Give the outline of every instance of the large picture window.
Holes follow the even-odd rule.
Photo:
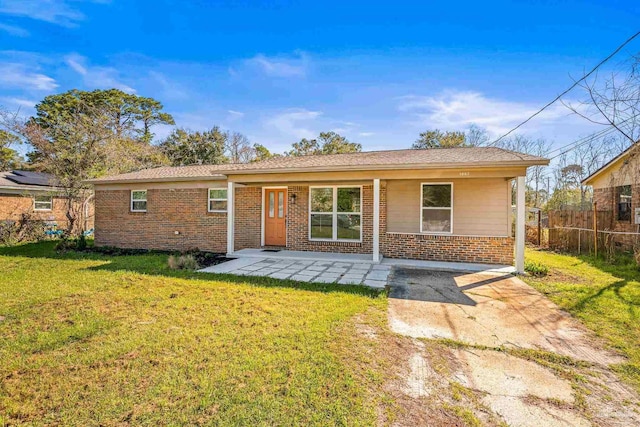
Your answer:
[[[449,183],[423,183],[421,191],[421,232],[426,233],[453,233],[453,184]]]
[[[361,227],[362,215],[361,210],[362,198],[362,187],[335,187],[310,187],[310,204],[309,235],[311,240],[354,241],[361,241]]]

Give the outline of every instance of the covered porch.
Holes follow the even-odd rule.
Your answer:
[[[260,183],[244,180],[240,177],[229,176],[227,184],[227,256],[234,258],[290,259],[296,261],[340,262],[336,259],[357,264],[406,265],[407,261],[423,263],[425,267],[441,267],[448,270],[481,271],[492,268],[504,269],[509,267],[503,262],[473,262],[468,253],[479,254],[477,259],[482,259],[482,251],[501,238],[502,249],[507,241],[514,255],[516,273],[524,273],[525,178],[523,174],[513,178],[499,177],[506,182],[516,180],[516,195],[515,242],[504,233],[505,237],[476,235],[469,233],[456,233],[452,225],[449,233],[411,232],[397,232],[388,228],[388,214],[402,217],[402,205],[395,202],[391,210],[388,205],[389,196],[386,191],[386,184],[392,176],[383,173],[381,178],[351,180],[321,179],[302,183],[295,180]],[[360,188],[361,193],[360,213],[360,241],[352,242],[312,239],[309,225],[311,221],[310,189],[320,185],[329,188],[349,185]],[[281,209],[286,231],[283,242],[275,247],[265,240],[265,219],[271,214],[276,217]],[[250,222],[238,220],[244,213],[246,203],[242,199],[242,189],[252,188],[253,197],[260,197],[259,209],[255,207],[250,229],[245,225]],[[450,215],[453,223],[454,208],[458,209],[457,215],[462,215],[463,204],[455,197],[452,183]],[[452,171],[457,175],[454,180],[440,174],[441,182],[472,182],[472,177],[459,178],[460,172]],[[508,200],[504,207],[509,219],[504,221],[504,229],[510,228],[510,211],[511,199],[509,186]],[[440,247],[449,247],[449,256],[442,259],[436,258]],[[247,233],[253,233],[252,244],[237,244],[241,240],[247,240]],[[432,177],[424,175],[416,178],[429,183],[433,181]],[[274,189],[273,205],[269,205],[269,189]],[[458,220],[457,224],[473,223],[473,218]],[[464,185],[456,183],[459,193],[463,193]],[[406,248],[414,243],[419,246],[411,251]],[[282,189],[284,196],[280,196],[275,189]],[[477,221],[481,222],[483,218],[480,210]],[[264,252],[271,249],[279,252]]]

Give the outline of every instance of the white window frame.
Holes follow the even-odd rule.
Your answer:
[[[454,182],[421,182],[420,189],[420,210],[419,214],[420,228],[420,232],[424,234],[452,235],[454,230]],[[436,185],[450,185],[451,191],[450,199],[451,201],[451,207],[423,207],[423,190],[424,186],[434,186]],[[441,232],[435,231],[423,231],[423,210],[441,210],[443,209],[450,209],[450,231],[446,232],[446,231]]]
[[[309,241],[332,242],[341,242],[362,243],[363,235],[363,185],[318,185],[318,186],[309,186],[308,208],[309,206],[308,221],[308,237]],[[337,218],[338,214],[351,215],[360,215],[360,237],[358,240],[354,239],[338,239],[337,234],[338,229],[337,224]],[[360,188],[360,212],[337,212],[337,196],[338,188]],[[332,231],[333,235],[331,239],[323,238],[311,238],[311,215],[316,214],[332,215]],[[331,188],[333,192],[333,204],[331,212],[313,212],[311,209],[311,194],[313,189],[325,189],[327,188]]]
[[[228,190],[227,188],[217,187],[212,187],[214,188],[209,188],[207,191],[208,198],[207,203],[207,208],[208,212],[217,213],[224,213],[228,212]],[[213,201],[226,201],[227,203],[227,209],[210,209],[212,200]],[[211,190],[221,190],[226,192],[226,198],[222,199],[223,198],[211,198]]]
[[[34,205],[34,211],[52,211],[53,205],[53,196],[51,195],[34,195],[33,199]],[[49,202],[37,201],[37,197],[49,197]],[[47,208],[37,208],[38,204],[43,204],[46,203],[50,206]]]
[[[142,210],[140,209],[134,209],[133,204],[134,200],[133,197],[133,193],[136,192],[140,192],[144,191],[145,192],[145,196],[144,200],[142,199],[137,199],[134,201],[138,202],[144,201],[147,205],[148,206],[148,193],[146,189],[137,189],[135,190],[131,190],[130,193],[130,211],[133,212],[147,212],[147,209]]]

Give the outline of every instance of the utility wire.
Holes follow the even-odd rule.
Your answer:
[[[573,89],[581,82],[587,78],[597,70],[601,66],[613,57],[629,43],[640,35],[640,31],[638,31],[620,45],[609,55],[601,61],[586,74],[583,77],[576,81],[571,86],[541,108],[522,122],[492,142],[487,145],[492,146],[498,143],[498,142],[512,133],[541,113],[568,93]]]

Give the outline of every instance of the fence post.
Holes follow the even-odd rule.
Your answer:
[[[538,213],[538,235],[538,243],[537,241],[539,248],[541,245],[541,210],[539,210]]]
[[[598,252],[598,248],[597,227],[597,202],[593,202],[593,220],[594,240],[594,254],[595,258],[597,258]]]

